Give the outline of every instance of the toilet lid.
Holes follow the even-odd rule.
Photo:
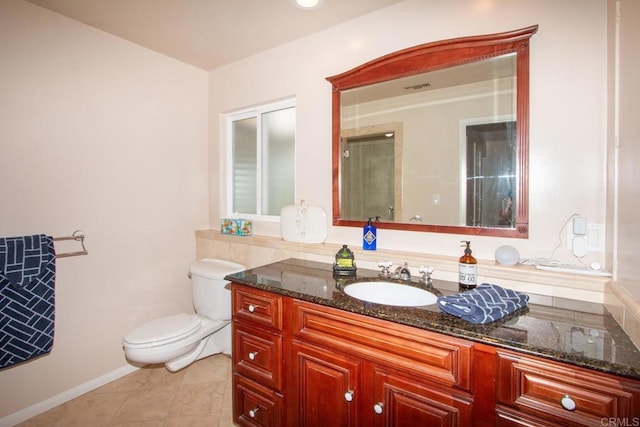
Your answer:
[[[170,340],[171,341],[177,340],[191,334],[200,328],[201,323],[197,315],[193,314],[180,313],[180,314],[173,315],[153,320],[142,325],[130,331],[124,338],[125,342],[132,344],[136,344],[151,343]]]

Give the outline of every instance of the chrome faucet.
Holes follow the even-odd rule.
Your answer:
[[[426,284],[430,284],[431,282],[431,275],[434,271],[434,267],[428,266],[422,266],[419,268],[419,272],[423,274],[422,275],[420,281],[422,283]]]
[[[403,266],[398,266],[395,270],[395,278],[397,278],[403,280],[411,280],[411,273],[409,269],[408,264],[406,261]]]

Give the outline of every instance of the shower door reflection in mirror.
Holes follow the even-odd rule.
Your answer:
[[[402,125],[397,122],[356,129],[346,130],[343,134],[341,167],[342,171],[341,190],[343,197],[343,217],[354,220],[365,220],[369,218],[377,218],[382,221],[393,222],[397,214],[401,216],[402,188],[401,184],[402,170]]]
[[[516,125],[515,121],[502,122],[470,125],[466,126],[466,164],[464,168],[466,175],[461,193],[465,195],[462,200],[465,216],[465,222],[467,226],[481,227],[514,227],[514,200],[516,200],[516,167],[517,157]]]

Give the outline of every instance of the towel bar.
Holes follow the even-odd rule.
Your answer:
[[[63,253],[57,253],[55,258],[59,258],[70,257],[75,256],[88,255],[88,252],[85,247],[84,243],[85,233],[81,230],[75,230],[71,236],[59,237],[54,237],[52,241],[61,241],[72,240],[79,241],[82,247],[82,251],[69,252]]]

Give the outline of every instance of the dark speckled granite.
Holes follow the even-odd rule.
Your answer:
[[[358,269],[356,276],[334,278],[331,264],[295,259],[290,259],[226,276],[227,279],[237,283],[306,301],[397,323],[526,353],[557,361],[640,380],[640,352],[604,307],[594,313],[532,304],[499,321],[483,325],[472,324],[440,311],[436,305],[417,307],[396,307],[364,302],[348,296],[341,289],[351,281],[377,277],[378,271]],[[432,290],[438,294],[448,295],[459,291],[457,283],[434,280]],[[571,300],[566,300],[564,306],[571,307]],[[584,304],[575,303],[583,310]]]

